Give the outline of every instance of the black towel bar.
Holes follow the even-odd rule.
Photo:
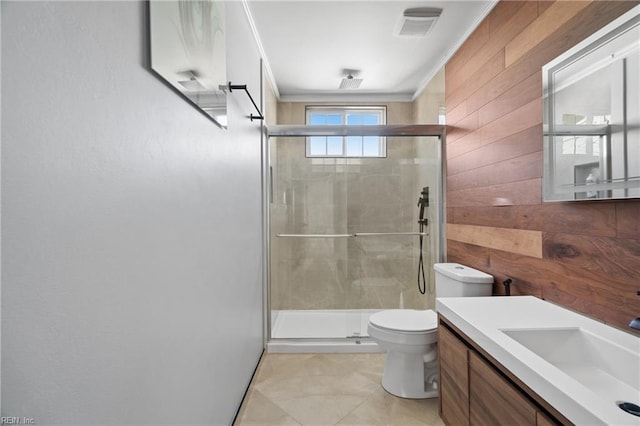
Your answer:
[[[219,88],[223,90],[227,89],[231,94],[235,90],[244,90],[247,95],[258,113],[258,115],[254,115],[252,112],[249,117],[252,122],[255,118],[256,119],[264,120],[264,117],[262,113],[247,88],[247,85],[233,85],[230,81],[226,86],[222,85]]]

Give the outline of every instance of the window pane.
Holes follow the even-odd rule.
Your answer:
[[[360,114],[350,114],[348,115],[347,116],[347,125],[362,125],[363,123],[363,116]]]
[[[326,124],[329,125],[342,125],[342,115],[340,114],[330,114],[327,116],[327,120]]]
[[[332,136],[327,138],[327,155],[334,155],[343,156],[343,145],[341,136]]]
[[[362,156],[362,137],[358,136],[350,136],[346,138],[346,156],[353,156],[357,157]]]
[[[380,124],[380,118],[378,114],[367,114],[363,115],[363,124],[366,125],[376,125]]]
[[[310,121],[309,125],[326,125],[326,115],[317,113],[311,113],[309,121]]]
[[[380,156],[379,148],[380,144],[379,137],[375,136],[367,136],[363,138],[363,155],[368,156],[375,157]]]
[[[314,156],[326,156],[326,137],[322,136],[313,136],[309,138],[309,155]]]

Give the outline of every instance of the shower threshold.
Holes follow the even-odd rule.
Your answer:
[[[367,335],[367,327],[369,316],[380,310],[286,310],[284,311],[272,311],[272,337],[267,346],[267,351],[271,353],[350,353],[381,352],[380,347]]]

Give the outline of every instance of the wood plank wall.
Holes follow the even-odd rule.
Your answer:
[[[640,314],[640,238],[640,200],[546,203],[541,201],[542,153],[542,85],[541,66],[637,4],[629,1],[500,1],[446,65],[447,146],[447,261],[463,263],[494,275],[499,284],[508,277],[513,279],[512,294],[528,294],[549,300],[631,332],[627,325]],[[494,284],[494,294],[503,294],[503,285]]]

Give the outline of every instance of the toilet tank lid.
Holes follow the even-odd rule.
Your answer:
[[[494,277],[481,271],[456,263],[434,263],[434,269],[438,272],[451,278],[466,283],[493,283]]]

